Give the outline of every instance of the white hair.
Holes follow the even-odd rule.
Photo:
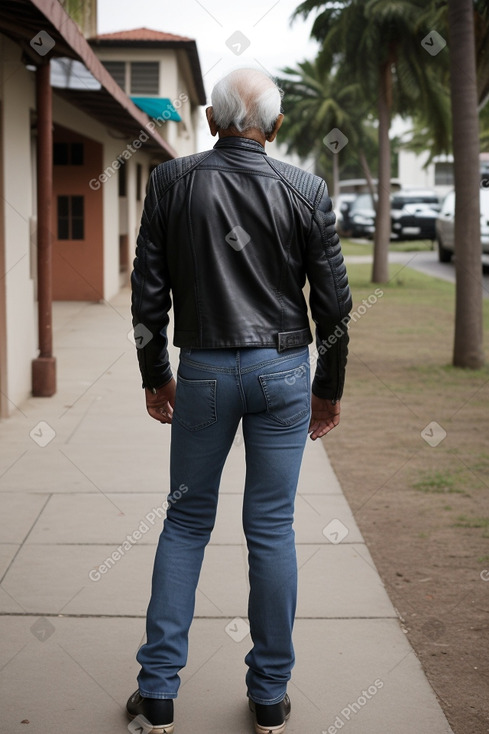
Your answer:
[[[214,87],[211,94],[214,121],[219,129],[224,130],[234,127],[240,133],[255,127],[267,136],[272,132],[281,109],[282,92],[268,75],[259,70],[246,68],[233,71],[218,82]]]

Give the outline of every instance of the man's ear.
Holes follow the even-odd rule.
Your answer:
[[[274,138],[275,139],[284,119],[284,116],[281,112],[278,116],[273,129],[271,133],[265,138],[269,142],[273,142]]]
[[[213,108],[214,107],[210,106],[206,108],[206,116],[211,134],[213,136],[215,136],[218,132],[218,128],[214,120],[213,115]]]

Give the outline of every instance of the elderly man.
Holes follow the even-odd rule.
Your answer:
[[[215,86],[207,116],[211,133],[220,137],[212,150],[164,163],[153,172],[145,202],[132,278],[132,314],[139,343],[138,355],[148,413],[161,423],[172,423],[169,506],[156,553],[151,598],[147,614],[147,640],[138,653],[139,687],[126,704],[129,717],[144,716],[157,734],[173,734],[173,705],[180,683],[179,672],[187,661],[188,633],[194,612],[195,594],[204,553],[214,525],[221,473],[241,419],[246,453],[246,472],[242,518],[248,549],[250,590],[248,612],[252,646],[245,659],[247,692],[257,734],[282,733],[291,708],[286,690],[294,660],[292,633],[296,604],[297,573],[293,522],[295,494],[306,437],[320,438],[339,423],[348,341],[347,322],[352,300],[325,181],[300,169],[268,157],[263,146],[275,138],[282,122],[280,90],[268,76],[257,70],[241,69],[226,76]],[[181,348],[177,384],[168,359],[166,332],[172,300],[174,308],[174,344]],[[316,327],[315,373],[311,391],[309,345],[312,339],[303,291],[306,276],[310,287],[310,308]]]

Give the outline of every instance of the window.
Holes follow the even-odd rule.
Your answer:
[[[138,95],[159,95],[159,62],[131,62],[131,94]]]
[[[53,142],[53,165],[84,165],[84,148],[83,143],[69,143]]]
[[[126,69],[126,65],[124,61],[103,61],[102,63],[120,87],[125,91],[126,85],[125,79]]]
[[[126,168],[124,163],[118,170],[118,196],[122,198],[127,197],[127,183]]]
[[[454,185],[453,164],[452,162],[436,162],[435,165],[435,185]]]
[[[159,95],[159,62],[134,62],[130,63],[130,94],[137,95]],[[126,92],[126,62],[122,61],[104,61],[103,64],[107,70],[122,89]]]
[[[57,212],[58,228],[58,240],[84,240],[84,196],[58,196],[57,202],[58,206]]]

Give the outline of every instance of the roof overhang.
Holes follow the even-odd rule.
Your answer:
[[[0,9],[0,32],[6,35],[21,46],[28,61],[37,66],[54,57],[75,59],[81,62],[100,85],[100,89],[53,88],[54,92],[107,127],[130,139],[141,139],[143,146],[163,161],[176,157],[176,152],[159,134],[153,121],[137,107],[118,85],[99,60],[73,20],[69,17],[57,0],[3,0]]]

